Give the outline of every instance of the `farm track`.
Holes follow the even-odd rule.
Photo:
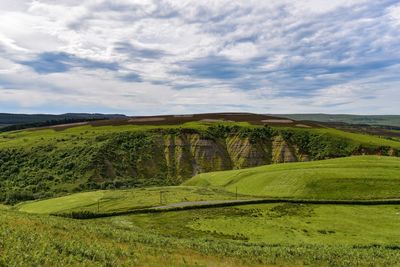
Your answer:
[[[142,209],[138,209],[120,212],[104,213],[92,213],[88,217],[86,213],[81,217],[79,213],[65,214],[53,214],[53,215],[78,219],[86,219],[118,216],[134,214],[138,214],[155,213],[175,211],[188,210],[211,208],[226,207],[246,205],[282,203],[304,204],[333,205],[400,205],[400,199],[382,199],[360,200],[328,200],[306,199],[269,199],[262,198],[258,199],[238,200],[220,200],[206,201],[186,202],[174,203],[146,208]]]

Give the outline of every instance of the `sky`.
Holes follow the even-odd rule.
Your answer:
[[[130,115],[181,114],[212,112],[302,113],[396,114],[400,114],[400,0],[304,0],[300,1],[282,0],[107,0],[14,0],[0,2],[0,112],[21,113],[56,113],[79,112],[121,113]]]

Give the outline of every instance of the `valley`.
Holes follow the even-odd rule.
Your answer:
[[[400,215],[400,142],[369,134],[349,132],[317,124],[293,121],[289,123],[277,118],[246,114],[204,114],[200,116],[124,118],[19,130],[0,134],[0,257],[0,266],[29,264],[45,266],[64,265],[109,266],[292,266],[366,266],[372,261],[378,266],[400,265],[398,228]]]

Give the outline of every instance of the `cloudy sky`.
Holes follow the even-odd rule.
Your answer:
[[[13,0],[0,2],[0,112],[37,113],[89,112],[122,113],[133,115],[230,111],[240,111],[264,113],[311,113],[400,114],[400,1],[386,0],[304,0],[300,1],[280,0],[99,0]]]

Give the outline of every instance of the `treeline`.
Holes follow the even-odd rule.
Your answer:
[[[49,114],[20,114],[0,113],[0,124],[10,125],[19,124],[26,124],[39,122],[59,120],[66,119],[100,119],[105,118],[109,119],[116,118],[122,118],[126,115],[116,114],[110,114],[88,113],[68,113],[59,115]]]
[[[161,134],[177,135],[196,134],[200,134],[201,138],[208,139],[223,139],[233,135],[237,135],[243,138],[249,138],[252,143],[254,143],[260,139],[266,139],[270,138],[275,135],[280,134],[272,128],[268,126],[260,127],[244,127],[235,125],[231,126],[219,124],[208,127],[206,130],[191,128],[179,128],[181,127],[173,128],[160,128],[149,131],[151,132]]]

